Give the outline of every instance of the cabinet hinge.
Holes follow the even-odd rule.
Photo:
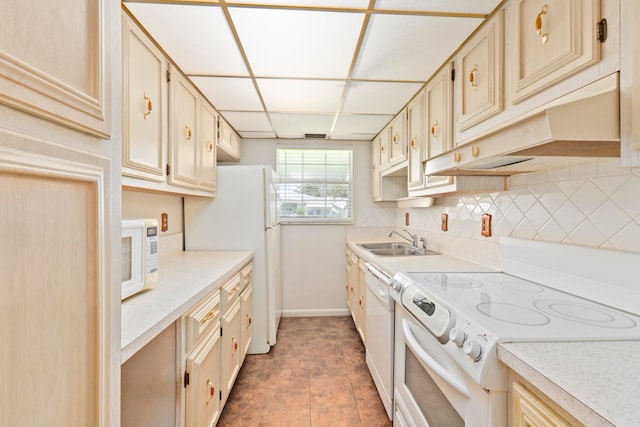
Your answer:
[[[451,73],[451,81],[455,81],[455,68],[452,68]]]
[[[166,175],[169,176],[171,171],[171,169],[170,164],[166,164]]]
[[[171,74],[170,70],[167,70],[166,73],[166,81],[169,82],[171,81]]]
[[[223,334],[223,329],[221,326],[220,331],[220,336],[224,335]]]
[[[597,23],[597,40],[601,42],[601,43],[607,40],[607,20],[604,18]]]
[[[190,377],[189,373],[186,371],[185,370],[184,377],[184,386],[185,388],[189,385]]]
[[[219,399],[221,402],[222,398],[222,393],[220,389],[219,394]]]

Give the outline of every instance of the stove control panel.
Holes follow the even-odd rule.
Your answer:
[[[416,318],[421,323],[442,343],[449,342],[449,331],[455,322],[455,318],[451,311],[444,305],[420,291],[420,289],[412,285],[406,285],[402,294],[402,303]]]

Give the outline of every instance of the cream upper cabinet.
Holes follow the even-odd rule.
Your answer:
[[[218,150],[218,161],[227,162],[239,162],[241,155],[241,140],[240,138],[231,127],[223,118],[219,118],[218,125],[218,142],[217,146]]]
[[[198,136],[200,140],[198,142],[199,147],[198,168],[198,187],[205,190],[216,191],[216,169],[217,151],[216,147],[217,125],[217,115],[215,111],[205,99],[201,97],[200,100],[199,113],[200,115]]]
[[[463,130],[503,110],[503,72],[504,30],[504,11],[501,10],[489,20],[462,48],[456,58],[456,94],[457,114],[456,119],[458,130]]]
[[[168,173],[168,183],[192,188],[197,185],[197,161],[198,151],[196,130],[197,132],[198,93],[193,85],[174,68],[170,67],[171,74],[169,112],[170,116],[169,141],[169,161],[170,169]]]
[[[428,82],[425,88],[425,113],[427,130],[426,139],[426,159],[439,155],[452,148],[452,101],[453,83],[451,79],[451,65],[447,64]],[[425,187],[430,187],[450,184],[454,178],[446,176],[426,176],[425,181]]]
[[[407,174],[408,190],[421,189],[424,187],[424,170],[423,163],[424,157],[425,125],[425,116],[424,112],[425,106],[425,94],[422,90],[409,104],[407,108],[408,114],[408,122],[407,126],[408,130],[408,169]]]
[[[621,130],[621,147],[622,165],[629,167],[640,167],[640,43],[640,28],[637,23],[640,19],[640,2],[632,1],[622,1],[621,6],[621,44],[620,67],[620,108]]]
[[[123,122],[122,171],[124,175],[160,182],[164,182],[166,135],[165,130],[167,117],[166,102],[167,85],[166,87],[167,60],[155,45],[131,19],[128,15],[123,13]]]
[[[186,361],[186,365],[189,378],[185,393],[185,420],[186,426],[214,426],[221,414],[220,387],[220,322],[216,321],[208,330],[208,332],[188,356]]]
[[[600,0],[514,0],[511,5],[512,29],[513,27],[511,84],[512,102],[516,103],[600,60],[600,45],[597,28],[600,17]]]
[[[389,165],[395,165],[407,159],[407,112],[405,108],[393,119],[389,125],[389,136],[390,140],[389,145]]]
[[[380,140],[380,148],[379,152],[380,156],[380,170],[381,172],[385,169],[390,165],[390,127],[388,126],[383,129],[383,131],[379,134]]]
[[[371,192],[373,200],[379,199],[381,195],[380,170],[380,160],[381,140],[381,136],[377,136],[372,142],[371,149],[372,167],[371,165],[372,180],[371,178],[372,185]]]

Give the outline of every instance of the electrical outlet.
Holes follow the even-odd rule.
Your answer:
[[[441,213],[441,230],[445,232],[448,231],[448,215],[447,213],[443,213],[442,215]]]
[[[490,237],[491,235],[491,215],[489,214],[484,214],[482,215],[481,224],[481,235],[486,237]]]
[[[161,216],[161,231],[164,232],[168,231],[168,214],[166,213],[162,213]]]

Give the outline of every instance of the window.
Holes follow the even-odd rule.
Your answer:
[[[281,204],[280,209],[280,218],[283,223],[352,223],[352,149],[277,148],[277,170],[280,177],[279,196]]]

